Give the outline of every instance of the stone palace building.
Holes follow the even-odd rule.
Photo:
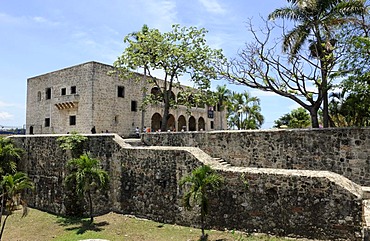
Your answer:
[[[143,88],[152,93],[158,90],[158,86],[150,86],[147,82],[120,78],[116,74],[108,76],[108,72],[114,70],[113,66],[95,62],[89,62],[41,75],[27,79],[27,91],[26,130],[27,134],[63,134],[75,131],[81,133],[90,133],[94,126],[97,133],[106,132],[116,133],[124,137],[128,137],[134,134],[136,127],[150,131],[157,131],[160,127],[163,110],[163,104],[149,105],[144,112],[140,110],[144,95],[149,93],[143,93]],[[168,122],[168,129],[173,130],[197,131],[204,130],[215,130],[226,129],[226,112],[213,107],[193,107],[187,112],[186,107],[181,105],[177,109],[170,109],[170,116]],[[174,89],[172,95],[175,100],[179,93],[179,89]]]

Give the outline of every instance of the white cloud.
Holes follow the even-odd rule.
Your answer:
[[[13,115],[7,112],[0,112],[0,121],[6,121],[11,120],[15,117]]]
[[[206,9],[209,12],[217,14],[223,14],[227,11],[216,1],[218,0],[199,0],[199,1]]]
[[[12,107],[16,105],[9,103],[8,103],[1,101],[0,102],[0,108],[8,107]]]
[[[28,16],[16,16],[10,15],[6,13],[0,13],[0,23],[3,23],[13,25],[21,25],[23,26],[36,23],[37,24],[42,24],[50,26],[54,26],[59,25],[59,22],[53,21],[41,16],[32,16],[34,17]]]
[[[163,31],[168,31],[171,29],[171,25],[178,22],[177,17],[176,2],[169,0],[162,0],[158,2],[158,0],[154,0],[150,1],[146,0],[142,0],[143,4],[139,4],[140,7],[145,6],[143,15],[143,19],[147,22],[150,28],[157,28]]]

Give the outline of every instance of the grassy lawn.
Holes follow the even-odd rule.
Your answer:
[[[111,213],[94,218],[94,225],[88,225],[88,219],[70,219],[57,216],[31,208],[27,217],[21,219],[21,214],[19,210],[9,218],[5,228],[3,240],[12,241],[48,241],[52,240],[59,241],[76,241],[84,239],[106,239],[112,241],[166,241],[170,240],[183,241],[198,241],[201,233],[200,229],[158,223],[151,221],[139,219],[118,214]],[[258,235],[249,236],[238,233],[224,232],[210,230],[206,232],[209,234],[209,241],[241,241],[268,240],[272,241],[293,240],[262,235]]]

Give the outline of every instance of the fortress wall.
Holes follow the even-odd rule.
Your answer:
[[[329,172],[235,167],[224,168],[197,147],[131,147],[116,135],[110,134],[99,134],[97,135],[88,135],[89,140],[85,143],[84,148],[90,151],[92,155],[102,161],[104,169],[108,171],[111,178],[109,190],[95,196],[95,214],[112,211],[134,215],[166,223],[200,226],[200,221],[198,216],[199,210],[188,211],[183,207],[181,199],[185,189],[177,187],[181,178],[203,163],[208,164],[226,179],[222,189],[210,196],[210,214],[207,218],[208,228],[236,230],[252,232],[261,232],[282,235],[288,235],[331,240],[335,239],[362,240],[362,190],[360,186],[337,174]],[[56,141],[57,135],[46,136],[20,136],[12,137],[16,144],[26,150],[25,159],[18,165],[36,182],[36,191],[28,196],[30,206],[51,212],[65,214],[68,210],[68,199],[62,182],[66,174],[65,163],[70,157],[70,153],[61,150]]]
[[[274,168],[308,170],[325,170],[334,172],[342,175],[361,185],[370,186],[370,128],[331,128],[329,129],[278,130],[234,131],[192,132],[186,132],[156,133],[148,133],[144,135],[142,139],[146,144],[151,145],[189,146],[198,147],[213,157],[221,158],[236,166],[267,168]]]

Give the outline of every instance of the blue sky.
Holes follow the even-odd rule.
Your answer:
[[[1,34],[0,43],[0,126],[15,126],[19,127],[25,124],[27,78],[89,61],[96,61],[108,64],[112,64],[125,48],[123,38],[129,33],[140,30],[144,23],[151,28],[157,28],[162,31],[171,31],[171,25],[176,23],[185,26],[205,27],[208,31],[207,42],[211,47],[223,49],[225,55],[230,58],[236,56],[238,49],[243,48],[244,44],[252,39],[245,27],[248,18],[253,18],[256,26],[260,24],[260,16],[266,16],[275,9],[287,5],[285,0],[276,1],[270,0],[257,1],[247,0],[230,0],[226,1],[216,0],[92,0],[33,0],[29,1],[19,0],[0,0],[0,30]],[[234,91],[242,92],[246,90],[261,99],[262,114],[266,117],[263,128],[271,128],[274,120],[298,107],[295,103],[285,98],[245,87],[227,84],[229,88]],[[216,81],[213,86],[222,85],[228,82]]]

